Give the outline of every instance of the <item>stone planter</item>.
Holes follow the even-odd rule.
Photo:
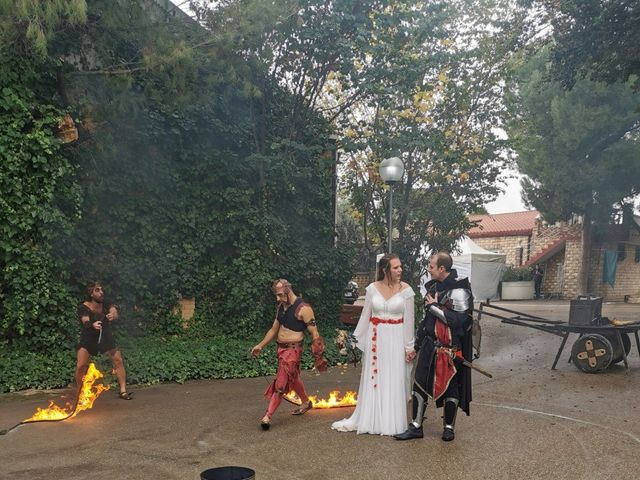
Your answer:
[[[504,300],[530,300],[534,298],[535,289],[534,288],[534,281],[516,281],[514,282],[502,282],[501,299]]]

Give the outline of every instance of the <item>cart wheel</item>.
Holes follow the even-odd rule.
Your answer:
[[[585,373],[598,373],[603,371],[611,364],[613,355],[613,348],[611,342],[605,336],[598,334],[586,334],[576,340],[572,348],[571,357],[574,365]]]
[[[615,364],[623,361],[624,358],[622,348],[624,349],[624,355],[628,356],[631,350],[631,341],[627,333],[621,332],[620,336],[622,340],[622,347],[620,345],[616,333],[607,333],[605,336],[610,342],[613,347],[612,359],[611,363]]]

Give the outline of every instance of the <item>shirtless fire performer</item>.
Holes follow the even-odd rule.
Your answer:
[[[272,289],[278,303],[276,317],[272,326],[267,332],[261,342],[252,348],[251,353],[255,358],[262,352],[263,348],[275,338],[277,339],[277,347],[278,368],[275,380],[270,385],[265,393],[265,397],[269,399],[269,404],[266,412],[261,421],[262,430],[269,430],[271,419],[282,400],[282,395],[294,390],[302,402],[301,406],[293,411],[293,415],[302,415],[313,407],[312,403],[306,393],[300,377],[300,364],[303,350],[304,330],[308,330],[312,338],[312,350],[315,367],[320,371],[325,371],[327,367],[327,361],[323,356],[325,347],[323,338],[319,334],[312,308],[295,295],[291,288],[291,284],[286,279],[278,279],[273,282]]]

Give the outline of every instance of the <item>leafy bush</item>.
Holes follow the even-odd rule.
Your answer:
[[[505,282],[528,281],[532,280],[532,274],[531,270],[527,267],[514,267],[510,266],[505,269],[502,277],[502,281]]]
[[[78,187],[74,180],[75,169],[55,134],[57,125],[64,112],[48,101],[38,97],[52,98],[52,77],[41,71],[52,67],[50,63],[29,56],[25,51],[22,56],[7,58],[3,52],[0,56],[0,194],[0,348],[16,339],[29,344],[34,348],[48,349],[50,345],[68,340],[65,335],[73,310],[73,300],[64,281],[64,274],[53,252],[54,241],[69,233],[80,199]]]
[[[65,387],[73,381],[75,365],[75,353],[71,350],[53,350],[46,353],[40,353],[31,350],[23,345],[21,348],[12,348],[10,352],[0,354],[0,393],[16,391],[33,388],[38,389],[45,389]]]
[[[275,342],[271,343],[257,360],[248,355],[251,348],[262,339],[262,335],[237,338],[226,335],[205,336],[203,332],[197,328],[180,335],[129,337],[119,336],[119,344],[124,357],[128,384],[153,384],[165,382],[183,382],[194,379],[217,379],[240,378],[272,375],[276,372]],[[0,354],[0,393],[10,392],[33,388],[42,389],[66,387],[74,381],[75,352],[72,348],[55,350],[44,353],[31,352],[26,346],[11,349],[10,353]],[[330,365],[344,361],[334,345],[335,325],[328,322],[320,327],[325,337],[326,355]],[[110,374],[112,367],[107,355],[94,356],[95,365],[105,374],[105,383],[118,384],[115,376]],[[313,367],[308,335],[302,365],[305,370]]]

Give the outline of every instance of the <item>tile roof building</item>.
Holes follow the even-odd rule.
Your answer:
[[[472,222],[477,222],[476,226],[469,230],[468,235],[472,238],[481,238],[501,236],[530,236],[534,228],[535,220],[541,215],[535,210],[527,211],[497,214],[477,215],[472,215],[469,217]]]
[[[539,212],[533,210],[500,214],[472,215],[468,218],[477,224],[468,231],[468,236],[485,249],[507,255],[507,265],[518,267],[532,267],[538,263],[544,271],[542,290],[545,295],[571,299],[586,292],[579,292],[577,285],[582,266],[582,222],[580,217],[571,222],[560,222],[549,224],[543,220]],[[602,296],[608,300],[627,300],[640,302],[640,217],[634,216],[632,220],[620,225],[610,225],[603,234],[594,236],[592,240],[588,286],[588,293]],[[603,281],[605,265],[605,252],[616,253],[615,280],[613,285]]]

